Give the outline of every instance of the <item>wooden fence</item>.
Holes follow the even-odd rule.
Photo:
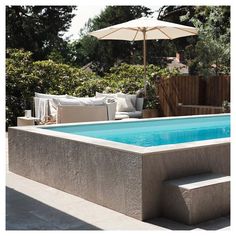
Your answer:
[[[167,79],[162,79],[156,83],[156,92],[159,97],[160,105],[160,116],[176,116],[190,114],[210,114],[221,113],[221,107],[224,100],[230,101],[230,76],[225,76],[211,77],[204,79],[198,76],[178,76]],[[185,106],[179,106],[179,104],[183,104]]]
[[[216,114],[223,113],[223,111],[222,107],[213,106],[209,106],[193,105],[179,105],[178,108],[178,115],[194,115],[211,114]]]

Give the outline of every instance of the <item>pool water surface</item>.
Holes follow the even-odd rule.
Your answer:
[[[144,147],[160,146],[161,145],[174,144],[198,141],[231,137],[230,136],[230,115],[223,115],[217,116],[192,117],[164,119],[157,119],[143,120],[128,122],[116,122],[106,123],[73,125],[48,127],[44,129],[89,137],[101,139]]]

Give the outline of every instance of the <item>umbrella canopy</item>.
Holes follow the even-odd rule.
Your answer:
[[[177,38],[195,35],[197,34],[197,29],[193,27],[178,24],[157,20],[153,18],[142,17],[138,19],[133,20],[123,23],[115,25],[95,31],[89,33],[89,35],[95,36],[100,40],[115,40],[138,41],[143,41],[143,51],[144,73],[145,84],[146,82],[146,40],[167,39],[171,40]]]

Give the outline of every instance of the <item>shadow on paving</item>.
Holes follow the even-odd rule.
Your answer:
[[[223,229],[230,226],[230,216],[224,216],[226,217],[221,217],[216,219],[205,222],[195,225],[191,226],[176,222],[177,221],[173,221],[166,218],[159,218],[151,219],[145,222],[152,224],[162,227],[172,230],[193,230],[197,228],[205,230],[218,230]]]
[[[32,198],[13,189],[6,187],[6,230],[101,230],[95,226],[88,223],[54,208]]]

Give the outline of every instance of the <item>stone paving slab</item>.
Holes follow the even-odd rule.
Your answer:
[[[229,217],[222,217],[210,222],[203,223],[197,226],[187,226],[167,219],[161,218],[153,219],[147,222],[143,222],[101,206],[72,195],[39,183],[7,171],[6,208],[6,229],[11,230],[81,230],[205,230],[212,230],[229,229],[230,221]]]
[[[130,230],[164,229],[164,228],[144,222],[139,221],[104,207],[98,205],[75,196],[58,190],[23,177],[10,172],[7,172],[7,229],[34,229],[92,229],[121,230],[121,229]],[[38,226],[36,223],[38,218]]]

